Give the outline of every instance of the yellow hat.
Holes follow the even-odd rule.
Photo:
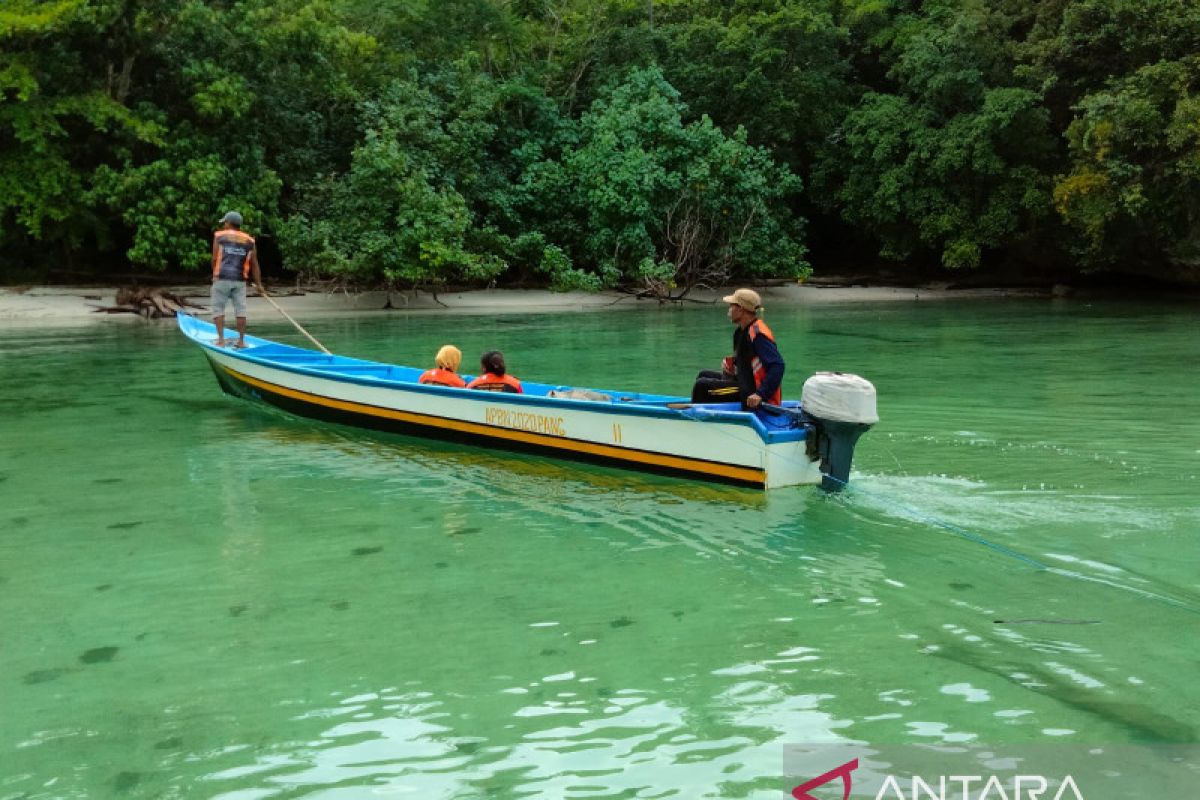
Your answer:
[[[439,349],[435,361],[437,367],[453,371],[457,371],[461,363],[462,357],[461,351],[456,347],[452,345],[445,345]]]
[[[757,313],[761,306],[761,299],[758,293],[748,288],[739,288],[732,294],[723,298],[723,302],[730,304],[737,305],[749,311]]]

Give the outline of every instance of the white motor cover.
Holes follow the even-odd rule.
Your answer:
[[[803,386],[801,404],[803,410],[812,417],[833,421],[867,424],[876,424],[879,420],[876,407],[876,390],[872,383],[859,376],[847,373],[819,372],[806,380]]]

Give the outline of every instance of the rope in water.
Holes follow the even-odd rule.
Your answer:
[[[968,530],[876,493],[868,491],[856,485],[852,486],[847,482],[826,473],[821,473],[823,477],[840,485],[844,489],[889,503],[903,510],[907,513],[926,523],[949,531],[965,539],[989,548],[996,552],[1034,567],[1039,570],[1053,570],[1053,568],[1033,558],[1005,546],[998,544]]]
[[[968,530],[925,513],[887,497],[864,489],[857,485],[851,487],[847,482],[822,472],[821,475],[839,484],[845,489],[883,501],[891,503],[924,522],[950,531],[963,538],[987,547],[1008,557],[1030,565],[1039,570],[1070,579],[1098,584],[1123,591],[1191,613],[1200,614],[1200,610],[1189,604],[1158,593],[1075,571],[1049,566],[1019,552],[993,542]]]
[[[1189,604],[1164,595],[1071,570],[1050,566],[1022,553],[991,541],[966,529],[911,507],[885,495],[867,490],[857,484],[852,485],[822,471],[822,477],[840,485],[843,490],[847,489],[852,493],[870,497],[897,508],[930,525],[951,532],[964,539],[986,547],[1009,558],[1046,572],[1070,579],[1099,584],[1124,591],[1191,613],[1200,614],[1200,610]],[[685,413],[684,417],[701,422],[702,415]],[[788,456],[781,457],[797,462],[802,460]]]

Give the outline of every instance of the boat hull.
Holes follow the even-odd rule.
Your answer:
[[[240,352],[212,345],[208,324],[192,320],[180,328],[201,346],[222,388],[231,395],[266,403],[296,415],[344,425],[529,452],[703,480],[765,488],[822,482],[819,466],[806,455],[804,427],[766,430],[755,415],[727,409],[702,408],[671,409],[648,401],[625,404],[562,399],[534,394],[514,395],[415,384],[416,370],[322,355],[252,339],[252,347]]]

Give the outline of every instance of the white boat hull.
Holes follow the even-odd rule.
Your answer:
[[[768,488],[821,483],[819,464],[807,457],[805,428],[767,429],[754,414],[717,407],[667,408],[665,403],[637,395],[630,402],[577,400],[538,395],[549,387],[526,383],[527,394],[496,393],[416,384],[417,370],[319,354],[248,337],[249,348],[240,351],[215,346],[213,326],[188,318],[179,325],[203,349],[223,388],[233,394],[259,400],[298,414],[344,424],[546,453],[631,468]]]

